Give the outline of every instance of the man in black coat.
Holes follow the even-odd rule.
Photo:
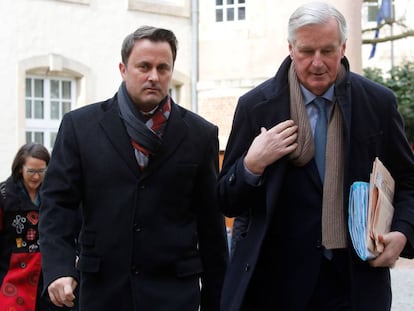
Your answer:
[[[66,114],[60,128],[42,189],[43,199],[40,216],[41,245],[45,283],[51,301],[58,306],[73,306],[75,287],[79,292],[79,311],[177,310],[182,311],[218,310],[223,278],[228,255],[224,219],[217,205],[216,182],[218,171],[218,128],[199,116],[175,104],[168,94],[176,55],[176,37],[170,30],[144,26],[126,37],[122,47],[122,61],[119,66],[123,81],[117,93],[112,99],[84,107]],[[80,233],[75,229],[79,208],[81,216]],[[80,256],[75,260],[77,248]],[[73,244],[76,237],[79,246]]]
[[[219,181],[219,197],[222,210],[228,216],[244,217],[245,226],[238,229],[239,237],[223,286],[222,311],[257,310],[305,311],[365,310],[388,311],[391,305],[391,286],[389,268],[393,266],[400,255],[412,256],[414,241],[414,165],[412,152],[405,136],[401,117],[398,112],[396,99],[391,91],[350,71],[348,62],[344,55],[346,46],[346,22],[342,14],[326,3],[308,3],[296,9],[289,21],[288,38],[290,55],[282,64],[275,76],[247,93],[239,99]],[[395,210],[390,232],[380,237],[385,250],[373,260],[363,261],[355,253],[348,233],[347,222],[348,197],[351,184],[356,181],[369,181],[373,163],[377,156],[391,173],[396,182],[394,201]],[[326,138],[321,158],[318,147],[319,118],[329,120],[325,130]],[[327,112],[319,112],[319,102],[324,104]]]

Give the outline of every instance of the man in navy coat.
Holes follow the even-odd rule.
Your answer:
[[[179,311],[218,310],[225,268],[228,255],[224,219],[217,204],[216,183],[218,171],[218,128],[199,116],[175,104],[168,94],[176,56],[177,44],[175,36],[170,30],[144,26],[126,37],[122,46],[122,61],[119,66],[123,81],[117,93],[112,99],[84,107],[68,113],[64,116],[53,150],[52,158],[42,188],[43,200],[40,213],[41,250],[43,257],[44,284],[51,301],[57,306],[72,307],[77,300],[79,311],[175,310]],[[80,214],[81,226],[79,233],[76,224]]]
[[[245,217],[244,226],[238,233],[239,238],[224,281],[222,300],[222,311],[255,310],[307,311],[366,310],[387,311],[391,305],[391,288],[389,268],[393,266],[400,255],[412,257],[414,241],[414,168],[413,155],[404,133],[402,120],[398,112],[396,99],[391,91],[350,71],[345,55],[347,26],[343,15],[330,5],[323,3],[308,3],[296,9],[289,21],[288,38],[290,56],[284,60],[275,76],[247,93],[239,99],[219,181],[219,197],[222,210],[228,216]],[[396,182],[394,201],[395,210],[390,232],[380,237],[385,250],[373,260],[363,261],[357,255],[350,240],[347,225],[348,196],[351,184],[356,181],[369,181],[373,163],[377,156],[391,173]],[[318,139],[326,134],[323,155],[319,157]],[[324,116],[328,122],[324,131],[319,132],[319,118]],[[325,112],[319,109],[319,101],[325,105]]]

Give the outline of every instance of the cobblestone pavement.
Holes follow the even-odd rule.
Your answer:
[[[411,260],[400,258],[397,262],[396,266],[391,270],[391,277],[393,297],[393,301],[391,311],[414,311],[414,260]]]

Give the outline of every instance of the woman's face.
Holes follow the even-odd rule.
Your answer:
[[[46,170],[46,162],[43,160],[31,157],[28,157],[25,162],[23,166],[21,171],[23,179],[23,183],[28,191],[37,191],[39,187],[43,180]]]

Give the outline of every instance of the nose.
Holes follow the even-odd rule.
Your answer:
[[[38,172],[34,172],[32,176],[32,178],[37,179],[42,179],[43,177],[43,175],[42,174]]]
[[[313,58],[312,63],[315,67],[321,67],[319,66],[323,65],[322,55],[320,51],[316,51],[314,54]]]
[[[151,81],[158,81],[159,79],[158,72],[156,68],[152,68],[149,72],[148,76],[148,80]]]

